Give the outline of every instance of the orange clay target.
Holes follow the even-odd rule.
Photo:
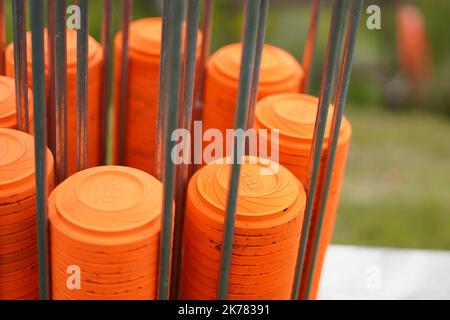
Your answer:
[[[266,160],[247,156],[242,164],[236,214],[236,235],[231,263],[229,297],[245,299],[250,298],[261,299],[275,297],[288,299],[293,280],[293,274],[306,197],[303,187],[295,177],[286,169]],[[217,289],[228,187],[231,166],[218,161],[204,167],[194,175],[189,184],[186,209],[182,286],[182,299],[211,299]]]
[[[162,19],[158,17],[137,20],[130,23],[129,36],[129,68],[127,88],[127,124],[126,140],[124,145],[125,161],[124,165],[140,169],[152,174],[155,166],[154,162],[156,139],[156,131],[159,83],[162,24]],[[115,61],[114,69],[115,75],[114,115],[115,131],[114,147],[115,151],[115,161],[118,161],[119,140],[118,136],[119,116],[119,95],[123,90],[120,79],[122,48],[122,35],[120,31],[116,36],[114,41]],[[199,58],[202,39],[199,31],[197,51]]]
[[[54,299],[110,299],[155,298],[159,250],[160,219],[162,208],[162,185],[157,179],[142,171],[133,168],[114,166],[105,166],[84,170],[70,177],[55,189],[49,200],[49,212],[51,247],[52,295]],[[81,290],[69,290],[65,285],[72,266],[77,266],[81,275]]]
[[[0,128],[0,299],[35,299],[38,295],[37,254],[36,200],[34,146],[34,139],[31,135],[11,129]],[[14,81],[5,77],[0,77],[0,102],[12,99],[6,92],[5,86],[14,86]],[[49,150],[47,153],[47,168],[50,192],[53,185],[53,159]],[[4,104],[0,109],[0,115],[5,115],[4,110]]]
[[[88,131],[88,162],[89,166],[95,166],[99,164],[99,153],[100,117],[101,88],[102,82],[101,78],[103,63],[103,51],[101,46],[93,37],[89,37],[88,40],[88,101],[88,121],[87,125]],[[76,109],[77,67],[77,30],[67,30],[67,132],[68,171],[71,175],[76,172],[76,151],[77,113]],[[14,77],[14,47],[11,43],[7,48],[5,53],[6,73],[9,77]],[[47,32],[45,29],[44,36],[44,47],[45,69],[46,81],[48,82],[49,67],[48,58],[48,39]],[[28,67],[28,84],[32,89],[32,50],[31,45],[27,45]],[[31,44],[31,32],[27,32],[27,43]],[[49,111],[47,116],[51,117]],[[47,118],[50,124],[51,119]],[[28,100],[32,103],[32,98]]]
[[[291,171],[302,183],[306,183],[308,172],[309,161],[319,100],[315,97],[298,94],[279,94],[262,99],[257,105],[255,115],[255,129],[279,129],[279,143],[273,143],[270,139],[270,133],[266,136],[259,135],[260,139],[266,140],[268,146],[274,147],[279,154],[279,162]],[[310,298],[316,298],[321,270],[327,246],[330,243],[338,204],[340,190],[344,176],[345,166],[349,148],[352,129],[348,120],[344,117],[341,125],[329,192],[322,231],[319,242],[319,249]],[[319,177],[320,182],[324,170],[326,151],[329,145],[330,129],[334,110],[333,106],[330,106],[326,127]],[[317,236],[318,203],[319,199],[317,195],[314,203],[310,228],[310,240]],[[310,261],[312,252],[311,248],[307,248],[306,261]],[[319,182],[318,191],[323,187]]]
[[[0,76],[0,128],[16,129],[17,124],[16,115],[16,99],[15,82],[13,78],[8,77],[4,76]],[[30,132],[33,132],[33,105],[32,92],[29,88],[28,93],[29,111],[29,124]]]
[[[234,123],[239,80],[241,58],[242,54],[242,45],[239,43],[235,43],[226,46],[220,49],[209,57],[206,66],[203,112],[203,128],[204,132],[209,129],[218,129],[225,135],[226,129],[230,129],[234,128]],[[263,48],[260,76],[258,88],[258,100],[271,95],[279,93],[294,93],[298,92],[304,79],[304,72],[302,67],[291,54],[281,49],[271,45],[266,44]],[[206,148],[205,142],[202,148]],[[225,151],[226,144],[223,144]]]

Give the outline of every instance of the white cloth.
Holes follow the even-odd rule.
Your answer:
[[[450,299],[450,252],[441,251],[411,250],[380,248],[371,248],[351,246],[331,245],[326,256],[319,293],[319,299],[337,299],[342,300],[353,299]]]

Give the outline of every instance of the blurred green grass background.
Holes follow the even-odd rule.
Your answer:
[[[334,243],[380,246],[425,248],[450,250],[450,43],[447,32],[450,28],[450,1],[434,0],[424,0],[412,1],[424,12],[433,60],[433,70],[425,90],[405,97],[395,79],[401,78],[396,53],[394,4],[400,1],[365,0],[365,5],[378,4],[382,11],[382,30],[369,31],[365,26],[367,15],[363,13],[346,115],[351,120],[354,130],[352,143],[334,236]],[[308,1],[272,0],[268,23],[267,42],[284,48],[300,59],[305,41],[309,17]],[[242,12],[242,1],[216,0],[212,44],[212,51],[226,44],[239,41],[241,32]],[[312,78],[312,93],[318,95],[330,13],[330,1],[324,0]],[[134,19],[160,15],[160,1],[134,0]],[[101,31],[102,1],[90,1],[90,33],[98,39]],[[120,2],[115,0],[115,31],[119,25]],[[8,26],[12,22],[8,15]]]

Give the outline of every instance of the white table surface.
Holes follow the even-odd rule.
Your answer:
[[[357,247],[351,246],[332,245],[329,249],[325,260],[319,294],[319,299],[420,299],[450,299],[450,252],[440,251],[414,250]]]

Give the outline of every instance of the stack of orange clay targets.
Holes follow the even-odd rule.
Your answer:
[[[119,139],[117,130],[120,121],[126,121],[127,125],[124,149],[125,149],[124,165],[140,169],[152,174],[155,166],[154,159],[156,140],[156,129],[158,101],[161,43],[162,18],[148,18],[135,21],[130,24],[129,35],[129,61],[128,88],[120,88],[122,45],[122,33],[118,33],[115,39],[115,76],[115,128],[116,132],[115,143],[115,158],[118,159],[118,149]],[[125,91],[127,92],[127,108],[126,119],[119,119],[119,94]],[[199,35],[197,52],[200,53],[201,35]]]
[[[161,222],[164,188],[162,183],[152,176],[155,165],[156,130],[160,74],[162,18],[140,19],[131,23],[129,31],[129,70],[125,87],[121,87],[122,33],[118,33],[114,41],[114,159],[117,164],[120,139],[118,129],[122,122],[126,127],[124,145],[124,166],[98,166],[100,159],[100,109],[102,80],[103,52],[101,45],[89,36],[88,55],[88,169],[76,173],[77,133],[77,31],[67,30],[68,178],[53,190],[53,158],[48,150],[48,175],[50,195],[48,201],[51,298],[57,300],[144,300],[157,298]],[[266,150],[272,159],[277,153],[280,163],[253,156],[246,156],[241,168],[229,282],[228,300],[267,300],[291,298],[307,197],[305,190],[318,105],[318,98],[298,93],[305,79],[304,69],[290,53],[266,43],[263,48],[254,125],[255,129],[267,129],[270,133],[257,136],[260,141],[264,139],[270,150]],[[17,131],[15,85],[14,79],[0,75],[0,299],[37,299],[39,295],[37,249],[36,203],[34,141],[31,135]],[[224,151],[217,160],[204,166],[191,177],[186,195],[180,298],[192,300],[217,299],[231,167]],[[203,131],[217,129],[224,134],[234,126],[242,56],[242,43],[225,46],[209,57],[206,64],[202,116]],[[350,122],[343,118],[317,257],[310,298],[316,298],[325,251],[331,240],[352,132]],[[319,197],[315,196],[305,265],[309,267],[312,257],[312,245],[318,234]],[[322,181],[333,110],[331,105],[327,123],[318,182]],[[14,77],[14,48],[12,43],[5,51],[6,74]],[[31,33],[27,33],[28,85],[32,88],[32,62]],[[33,99],[31,88],[28,92],[30,131],[33,127]],[[121,94],[126,94],[126,119],[119,118]],[[224,139],[223,151],[229,150],[232,140]],[[270,132],[274,129],[279,130],[279,138],[275,142]],[[45,72],[48,83],[48,55],[45,51]],[[306,275],[312,271],[306,268],[303,272],[302,284],[307,283]],[[199,56],[202,39],[200,34],[197,51]],[[46,31],[44,49],[48,50]]]
[[[239,43],[225,46],[213,54],[208,60],[206,66],[206,72],[203,117],[203,130],[213,129],[218,129],[225,134],[226,129],[230,129],[234,128],[234,123],[241,62],[242,45]],[[298,92],[304,80],[304,72],[302,67],[291,54],[281,49],[267,44],[263,48],[263,52],[261,64],[258,95],[258,99],[271,95],[279,93],[294,93]]]
[[[99,165],[99,145],[100,123],[101,69],[102,70],[103,59],[102,46],[91,37],[89,37],[88,68],[88,151],[88,162],[89,166],[94,166]],[[76,125],[77,120],[76,103],[76,98],[77,60],[77,35],[76,30],[67,30],[67,93],[68,109],[67,113],[68,153],[68,168],[69,174],[73,174],[76,170],[76,134],[77,130]],[[6,50],[6,73],[10,76],[14,76],[14,48],[12,43]],[[32,58],[31,33],[27,33],[28,65],[28,82],[30,87],[32,87]],[[46,77],[48,77],[47,31],[44,35],[45,60],[45,67]]]
[[[0,76],[0,128],[17,129],[16,102],[16,97],[15,82],[13,78],[8,77],[4,76]],[[29,124],[30,132],[32,132],[33,124],[33,102],[32,91],[28,89],[29,113]]]
[[[299,240],[306,200],[305,192],[301,184],[287,169],[272,162],[254,157],[247,157],[242,167],[238,198],[236,224],[230,275],[229,299],[289,299],[291,294]],[[218,286],[218,279],[224,230],[224,222],[231,165],[215,162],[201,168],[193,177],[190,182],[187,195],[181,299],[215,299]]]
[[[310,155],[318,105],[318,99],[312,96],[296,94],[279,94],[262,99],[257,106],[255,114],[255,129],[279,129],[279,142],[270,141],[271,134],[267,135],[267,144],[273,152],[279,152],[279,163],[289,169],[304,185],[306,182]],[[345,117],[342,122],[338,143],[325,214],[318,250],[316,266],[312,285],[311,298],[316,298],[323,261],[326,249],[331,240],[338,204],[340,191],[345,171],[345,167],[350,144],[351,132],[351,125]],[[317,224],[319,205],[319,196],[315,197],[308,243],[314,243],[313,239],[317,236]],[[321,161],[320,173],[324,170],[326,152],[328,148],[331,123],[331,119],[334,109],[331,105],[328,118]],[[311,258],[311,248],[307,248],[306,261]],[[265,139],[265,135],[260,135],[260,139]],[[320,183],[317,190],[322,190]],[[306,283],[306,279],[302,279],[302,283]],[[323,178],[321,173],[318,181]]]
[[[88,169],[72,176],[56,188],[50,197],[49,204],[52,298],[58,300],[119,300],[156,299],[159,242],[161,223],[162,199],[163,188],[160,182],[148,174],[136,169],[114,166],[108,166]]]
[[[32,136],[22,132],[10,129],[0,129],[0,300],[30,300],[38,298],[37,245],[36,203],[34,148],[34,141]],[[52,189],[53,177],[53,159],[49,150],[47,154],[49,188]]]

